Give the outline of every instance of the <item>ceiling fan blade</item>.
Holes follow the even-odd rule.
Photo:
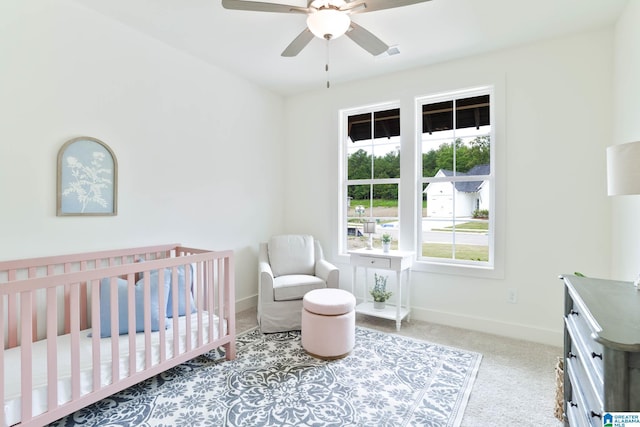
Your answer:
[[[399,7],[430,1],[431,0],[397,0],[393,1],[383,0],[354,0],[344,5],[340,10],[347,11],[351,14],[368,12]]]
[[[233,0],[222,0],[222,6],[227,9],[251,11],[286,13],[308,13],[310,9],[306,8],[282,4],[270,3],[253,1]]]
[[[307,45],[314,37],[313,33],[307,28],[304,29],[287,47],[282,53],[281,56],[286,57],[293,57],[299,54],[302,49],[307,46]]]
[[[353,41],[373,55],[376,56],[385,52],[389,49],[389,46],[370,32],[352,21],[349,29],[345,34]]]

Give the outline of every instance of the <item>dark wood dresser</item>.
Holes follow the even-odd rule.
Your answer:
[[[631,282],[626,282],[580,277],[573,275],[564,275],[565,300],[564,313],[564,348],[565,352],[564,375],[564,400],[565,426],[578,427],[602,427],[602,415],[607,412],[640,412],[640,293]]]

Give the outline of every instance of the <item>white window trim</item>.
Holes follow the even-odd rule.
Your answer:
[[[496,233],[496,217],[499,217],[496,207],[497,199],[496,177],[498,145],[496,119],[496,91],[494,85],[488,85],[471,88],[445,92],[415,98],[415,142],[416,164],[415,172],[416,180],[416,205],[415,242],[416,258],[413,269],[417,271],[495,278],[503,276],[502,257],[498,257]],[[464,260],[444,259],[429,258],[420,256],[422,243],[422,186],[424,179],[422,175],[422,108],[424,104],[450,100],[454,98],[478,96],[489,94],[491,101],[490,114],[491,132],[490,173],[488,177],[483,176],[477,180],[488,179],[490,184],[491,192],[489,224],[490,224],[489,245],[489,262],[476,262]],[[458,177],[445,177],[441,179],[435,178],[430,181],[444,181],[448,182],[467,181],[474,178],[473,176],[462,176]]]
[[[348,186],[351,182],[347,179],[348,173],[348,164],[346,156],[347,150],[348,134],[346,130],[346,125],[349,116],[397,108],[402,111],[400,101],[391,101],[387,102],[368,105],[360,107],[341,109],[339,112],[340,145],[339,150],[339,162],[338,166],[340,171],[338,203],[339,222],[338,233],[338,257],[348,262],[348,248],[346,244],[347,237],[344,223],[348,215],[348,207],[346,201],[346,195]],[[400,221],[401,205],[400,207],[402,172],[400,178],[358,180],[358,184],[368,185],[372,183],[377,184],[381,184],[390,183],[398,185],[398,217]]]

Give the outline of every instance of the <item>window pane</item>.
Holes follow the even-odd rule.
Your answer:
[[[368,237],[364,233],[364,228],[363,223],[369,219],[372,215],[371,206],[371,185],[349,185],[347,188],[347,228],[346,232],[347,240],[347,248],[348,250],[366,247]]]
[[[347,186],[347,196],[348,218],[350,220],[357,219],[360,223],[359,219],[368,219],[372,214],[371,209],[371,186],[367,184],[368,185],[351,185]]]
[[[389,110],[374,112],[375,129],[375,133],[374,135],[376,139],[383,138],[389,138],[400,135],[400,112],[399,108]]]
[[[347,133],[351,142],[355,142],[363,140],[370,140],[372,136],[371,132],[372,126],[372,113],[365,113],[361,114],[353,115],[348,117],[348,126]]]
[[[490,223],[488,219],[490,202],[490,188],[488,181],[468,181],[454,182],[433,182],[424,186],[423,197],[424,201],[422,212],[422,256],[426,257],[487,262],[489,258],[489,249]]]
[[[452,176],[453,172],[453,139],[447,137],[442,139],[423,140],[422,145],[422,151],[423,177],[435,177],[441,169],[442,171],[439,176]]]
[[[378,179],[385,178],[400,178],[400,144],[399,137],[395,137],[390,139],[375,140],[374,149],[374,178]]]
[[[455,101],[456,109],[456,129],[473,128],[479,129],[482,126],[490,125],[489,100],[489,95],[484,95],[480,96],[459,99]]]
[[[371,155],[369,151],[371,145],[367,143],[367,147],[363,148],[362,146],[350,147],[348,149],[348,165],[347,167],[348,171],[347,175],[349,180],[364,179],[371,179]]]
[[[461,137],[456,140],[456,167],[457,175],[490,175],[490,136],[486,134]]]
[[[373,187],[373,218],[380,222],[398,221],[398,184],[375,184]]]
[[[430,135],[434,133],[437,133],[453,129],[453,101],[443,101],[445,102],[440,102],[422,105],[423,119],[422,132]]]

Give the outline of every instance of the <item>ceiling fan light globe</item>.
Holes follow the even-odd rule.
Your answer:
[[[339,37],[346,33],[351,23],[351,19],[347,14],[334,9],[321,9],[308,15],[307,20],[307,25],[310,31],[316,36],[323,39],[334,39]]]

